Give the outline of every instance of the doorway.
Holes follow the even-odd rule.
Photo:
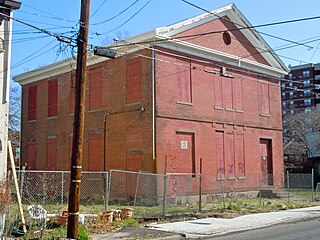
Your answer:
[[[260,139],[260,159],[261,173],[260,178],[262,186],[272,186],[273,184],[273,173],[272,154],[272,140],[270,139]]]

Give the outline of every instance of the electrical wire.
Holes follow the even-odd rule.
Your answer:
[[[270,37],[274,37],[274,38],[292,43],[296,43],[296,44],[304,46],[308,48],[314,48],[311,46],[307,46],[303,44],[294,42],[294,41],[269,34],[263,33],[265,32],[257,31],[255,28],[264,27],[277,25],[281,24],[285,24],[297,22],[304,21],[319,19],[320,19],[320,16],[311,17],[299,19],[289,20],[277,22],[270,23],[266,24],[262,24],[254,26],[244,26],[238,23],[236,23],[232,21],[229,19],[222,17],[215,13],[207,10],[186,0],[180,0],[183,2],[203,11],[213,15],[219,18],[234,24],[237,26],[240,26],[239,30],[242,30],[243,28],[247,29],[254,28],[253,30],[254,31],[258,33],[266,35]]]
[[[320,44],[320,39],[319,41],[316,48],[315,48],[313,53],[309,61],[310,62],[311,62],[318,49]]]
[[[40,9],[38,9],[29,5],[25,3],[23,3],[23,6],[25,6],[32,9],[46,14],[52,17],[53,19],[66,21],[69,22],[79,22],[77,21],[71,20],[63,18],[58,17],[52,14],[47,12]],[[19,11],[20,13],[20,10]]]
[[[31,13],[26,11],[20,10],[19,9],[19,13],[22,13],[30,15],[44,18],[48,18],[56,20],[68,22],[73,23],[75,23],[79,21],[65,19],[57,17],[50,16],[38,14],[36,13]]]
[[[104,33],[98,35],[102,35],[107,34],[116,30],[123,26],[131,20],[145,8],[152,0],[148,0],[141,8],[128,19],[124,22],[115,28],[111,30]]]
[[[100,25],[110,21],[114,19],[122,14],[128,10],[138,2],[139,2],[139,0],[135,0],[133,3],[123,10],[117,14],[110,18],[98,23],[93,23],[89,25],[95,26],[93,25]]]
[[[46,52],[53,49],[50,49],[43,53],[40,53],[39,52],[41,51],[50,45],[54,42],[56,41],[54,40],[53,40],[47,44],[33,53],[26,57],[21,60],[13,65],[12,65],[11,69],[13,69],[26,63],[29,62],[29,61],[35,59],[30,57],[32,57],[36,55],[34,54],[36,54],[39,53],[36,57],[34,58],[41,56],[45,53],[48,53]]]
[[[291,20],[276,22],[263,24],[251,26],[242,27],[238,28],[221,30],[216,31],[212,31],[201,33],[193,34],[178,36],[174,38],[168,37],[165,38],[167,39],[160,39],[144,41],[137,42],[135,42],[139,44],[148,43],[155,43],[162,42],[171,41],[175,39],[185,39],[195,37],[208,35],[220,33],[225,33],[223,32],[228,31],[230,32],[248,29],[257,28],[261,27],[279,25],[294,22],[300,22],[315,19],[320,19],[320,16],[305,18]],[[118,45],[110,48],[134,45],[135,43],[131,44],[126,44]],[[305,45],[298,42],[295,44],[300,45]],[[103,35],[108,33],[102,33],[98,35]],[[304,46],[310,48],[313,46]],[[288,42],[292,43],[289,39]]]
[[[101,4],[94,12],[90,17],[90,19],[99,11],[106,2],[108,0],[104,0]]]

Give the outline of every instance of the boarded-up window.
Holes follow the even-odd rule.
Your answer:
[[[141,170],[141,166],[142,154],[140,153],[137,153],[133,154],[127,154],[126,159],[126,165],[127,163],[126,170],[128,171],[139,172]]]
[[[221,108],[223,107],[222,96],[222,78],[218,75],[214,75],[214,105],[217,107],[221,107]]]
[[[260,113],[263,114],[269,115],[270,113],[270,107],[269,90],[269,85],[264,83],[260,83]]]
[[[175,163],[171,166],[177,170],[174,171],[178,172],[183,173],[192,173],[194,177],[196,172],[195,161],[195,140],[194,133],[182,132],[177,132],[176,135],[176,152],[175,150],[176,156]]]
[[[141,62],[140,58],[137,58],[130,60],[127,62],[126,81],[126,97],[127,95],[126,103],[131,103],[140,102],[141,100]]]
[[[235,138],[235,150],[236,156],[235,154],[236,160],[236,162],[238,170],[238,176],[240,177],[244,177],[245,175],[245,165],[244,148],[244,136],[242,135],[236,135]]]
[[[137,172],[141,171],[142,154],[140,153],[136,153],[134,154],[127,154],[126,157],[126,170],[132,172]],[[138,179],[138,174],[130,173],[128,174],[126,174],[126,183],[127,197],[134,197],[136,194]]]
[[[48,82],[48,117],[58,116],[57,115],[57,109],[58,91],[58,82],[57,80],[53,80]]]
[[[225,153],[226,157],[227,167],[226,172],[228,177],[235,177],[235,162],[234,145],[234,134],[226,134],[226,149]]]
[[[75,103],[76,87],[76,76],[74,75],[72,75],[70,81],[70,110],[69,108],[70,113],[73,113],[75,109]]]
[[[88,160],[88,167],[89,171],[101,171],[103,170],[102,145],[102,139],[101,135],[90,135],[88,139],[88,155],[89,153]]]
[[[91,69],[89,72],[89,87],[90,91],[89,94],[89,108],[90,110],[99,109],[102,107],[102,68],[94,68],[96,69]]]
[[[223,132],[219,132],[217,131],[215,135],[216,135],[216,155],[217,173],[217,177],[220,178],[224,178],[225,174],[225,170],[224,155],[224,134]]]
[[[57,142],[56,138],[52,138],[47,140],[47,170],[56,170],[57,166]]]
[[[36,141],[28,141],[27,144],[27,165],[28,169],[35,170],[36,168]]]
[[[178,59],[175,61],[177,62],[176,67],[177,90],[177,101],[182,102],[191,103],[192,101],[191,75],[191,64],[190,60]]]
[[[28,119],[29,121],[38,119],[37,118],[37,85],[29,87],[28,98]]]
[[[233,103],[232,84],[232,80],[233,79],[224,77],[222,78],[223,94],[223,99],[224,107],[227,109],[233,109]]]
[[[236,110],[243,110],[243,106],[242,93],[242,79],[240,78],[235,78],[233,79],[234,83],[234,106]]]

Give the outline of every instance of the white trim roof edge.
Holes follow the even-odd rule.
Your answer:
[[[56,63],[15,76],[13,80],[23,85],[33,82],[65,73],[71,70],[70,64],[74,70],[76,62],[71,58]],[[164,27],[157,28],[151,31],[140,34],[127,39],[126,42],[136,42],[147,41],[159,38],[167,38],[170,34],[169,31],[173,31],[175,29],[183,27],[189,24],[189,28],[195,27],[192,24],[204,19],[210,18],[215,18],[217,17],[209,13],[205,13],[195,17]],[[269,56],[263,55],[266,59],[272,66],[272,67],[252,61],[245,59],[241,59],[241,62],[248,62],[256,63],[252,65],[262,65],[274,70],[279,73],[286,74],[289,70],[282,61],[272,50],[260,35],[251,29],[245,29],[245,31],[255,37],[259,40],[261,47],[269,50]],[[252,26],[250,23],[233,3],[211,11],[217,14],[228,11],[230,13],[235,13],[237,21],[241,21],[248,26]],[[131,52],[141,49],[135,45],[131,46],[121,47],[122,41],[120,41],[107,46],[116,49],[117,45],[121,46],[117,49],[127,49]],[[88,66],[107,60],[106,58],[94,56],[93,57],[92,52],[88,58]],[[240,58],[229,54],[232,59]],[[198,49],[205,49],[200,46],[194,45]],[[222,53],[218,51],[210,49],[212,55],[212,51]],[[186,42],[181,41],[177,40],[184,45]],[[166,32],[169,34],[161,35]],[[248,41],[255,39],[254,37]],[[224,52],[223,55],[228,55]],[[245,33],[246,37],[249,35]],[[191,45],[188,42],[187,45]]]

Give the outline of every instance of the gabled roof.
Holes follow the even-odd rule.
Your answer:
[[[287,74],[289,70],[258,32],[253,28],[251,24],[234,4],[230,4],[225,6],[192,18],[164,27],[158,28],[153,30],[110,45],[108,47],[127,53],[134,52],[143,49],[150,44],[184,52],[190,54],[216,61],[221,62],[228,60],[228,65],[240,66],[245,69],[256,71],[265,74],[278,77],[283,74]],[[190,43],[181,39],[176,39],[172,36],[196,27],[219,18],[220,17],[226,17],[238,27],[239,27],[241,32],[247,39],[260,53],[269,65],[264,64],[234,55],[222,52],[215,49],[211,49]],[[13,78],[17,82],[23,85],[32,82],[64,73],[70,71],[70,63],[75,69],[75,62],[72,58],[67,61],[63,61],[53,64],[28,72],[24,73]],[[88,65],[94,64],[106,60],[106,58],[90,55],[88,58]]]

